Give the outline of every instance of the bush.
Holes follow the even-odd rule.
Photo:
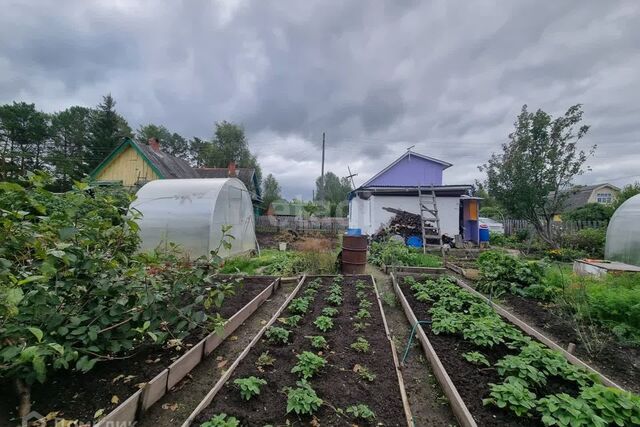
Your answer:
[[[586,228],[563,236],[563,246],[577,251],[581,251],[584,255],[591,257],[600,259],[604,258],[604,249],[606,237],[606,228]]]
[[[430,254],[423,254],[420,249],[410,248],[401,242],[389,240],[381,242],[373,242],[370,247],[369,262],[377,266],[392,265],[414,266],[423,267],[440,267],[442,264],[440,257]]]
[[[566,262],[571,262],[576,259],[586,258],[586,252],[580,250],[569,248],[557,248],[555,249],[548,249],[545,253],[546,257],[553,261]]]
[[[544,269],[540,263],[533,261],[527,261],[519,259],[502,252],[496,251],[487,251],[480,254],[477,262],[480,270],[480,281],[478,285],[478,289],[484,292],[491,292],[495,294],[507,291],[514,293],[522,294],[525,289],[534,286],[543,284]]]

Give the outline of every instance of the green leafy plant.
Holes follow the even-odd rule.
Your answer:
[[[336,316],[339,312],[338,309],[331,307],[327,307],[322,310],[322,314],[323,316],[332,317]]]
[[[269,366],[274,366],[274,364],[276,360],[274,357],[269,354],[269,351],[264,351],[266,352],[261,353],[256,362],[256,364],[259,368],[263,368]]]
[[[288,307],[289,311],[296,314],[305,314],[308,310],[310,303],[310,299],[299,297],[301,298],[296,298],[291,301]]]
[[[376,378],[376,375],[370,371],[370,369],[363,365],[357,364],[353,367],[353,371],[357,373],[362,379],[369,382],[373,382]]]
[[[527,416],[536,406],[536,395],[529,390],[525,381],[519,378],[513,377],[507,377],[505,381],[501,384],[489,384],[491,392],[489,398],[483,399],[483,404],[486,405],[492,404],[500,408],[506,408],[512,411],[519,416]]]
[[[607,425],[615,425],[619,426],[634,425],[640,425],[640,397],[632,393],[614,388],[604,386],[600,384],[594,384],[593,386],[581,389],[580,397],[592,407],[599,417],[603,419]]]
[[[375,414],[367,405],[363,404],[356,404],[358,405],[353,405],[346,408],[345,412],[351,415],[355,418],[359,418],[368,421],[372,421],[376,418]]]
[[[298,373],[301,378],[305,380],[312,377],[318,373],[318,371],[326,365],[326,359],[311,352],[306,351],[296,356],[298,360],[297,364],[292,368],[291,373]]]
[[[357,337],[357,339],[349,346],[353,349],[358,352],[364,353],[368,353],[370,350],[370,345],[368,341],[365,338],[361,337]]]
[[[359,309],[355,316],[357,319],[362,320],[368,318],[372,317],[371,316],[370,312],[367,309],[363,308],[361,309]]]
[[[367,309],[372,307],[372,303],[369,301],[365,299],[363,299],[359,301],[359,308],[363,309]]]
[[[379,266],[390,265],[418,266],[425,267],[438,267],[442,266],[442,261],[440,257],[429,254],[424,254],[420,251],[408,247],[403,243],[390,240],[379,242],[372,242],[370,249],[370,254],[368,259],[371,264]]]
[[[283,345],[288,343],[291,332],[281,327],[271,326],[266,332],[265,334],[269,342],[273,344],[279,344]]]
[[[302,319],[302,316],[298,315],[292,315],[285,319],[286,325],[287,325],[294,328],[295,327],[297,327],[299,323]]]
[[[240,427],[240,421],[234,417],[223,413],[222,414],[218,414],[213,417],[209,420],[201,424],[200,427]]]
[[[487,359],[482,353],[475,351],[471,352],[467,352],[462,354],[462,355],[468,362],[480,365],[490,366],[490,362]]]
[[[261,379],[254,376],[249,377],[241,378],[234,380],[234,384],[238,387],[241,397],[245,400],[249,400],[253,397],[260,394],[260,390],[261,386],[266,385],[268,381]]]
[[[325,302],[326,301],[331,304],[337,306],[341,305],[343,301],[342,297],[338,294],[335,294],[333,293],[331,294],[325,298]]]
[[[355,322],[354,325],[354,330],[358,332],[364,331],[370,324],[365,322]]]
[[[322,336],[306,336],[306,338],[310,339],[312,347],[318,349],[326,349],[328,348],[328,344],[326,339]]]
[[[330,317],[324,316],[318,316],[314,322],[314,324],[317,328],[323,332],[326,332],[333,328],[333,321]]]
[[[596,414],[592,407],[584,400],[580,398],[575,398],[565,393],[558,393],[560,394],[549,395],[538,400],[535,408],[542,417],[541,419],[544,425],[549,426],[553,425],[562,427],[587,426],[604,427],[608,425],[605,420]]]
[[[363,291],[369,288],[370,284],[369,286],[365,281],[358,279],[357,281],[356,279],[355,286],[354,284],[356,290],[359,291]]]
[[[297,387],[295,388],[288,387],[284,389],[287,396],[287,413],[295,412],[298,415],[311,415],[323,404],[323,400],[317,396],[315,391],[308,382],[303,380],[296,383]]]

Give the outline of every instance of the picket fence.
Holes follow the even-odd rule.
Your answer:
[[[560,233],[569,233],[588,228],[604,228],[608,226],[608,221],[560,221],[551,223],[555,232]],[[514,234],[521,230],[528,230],[532,232],[535,231],[533,227],[527,220],[519,219],[506,219],[502,221],[505,229],[505,234],[509,235]]]
[[[330,217],[306,219],[293,217],[275,216],[260,216],[256,218],[256,231],[263,232],[278,232],[284,230],[290,230],[302,232],[309,231],[336,232],[342,232],[346,230],[348,226],[348,219],[343,217]]]

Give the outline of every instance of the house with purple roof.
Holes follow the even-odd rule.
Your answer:
[[[443,172],[453,164],[410,151],[408,151],[351,193],[349,199],[349,228],[360,228],[364,234],[374,234],[383,227],[393,218],[394,214],[383,208],[391,208],[420,214],[418,191],[419,187],[424,192],[434,189],[439,215],[441,232],[451,237],[459,235],[466,241],[478,242],[478,212],[479,206],[477,198],[470,197],[472,185],[443,185]]]

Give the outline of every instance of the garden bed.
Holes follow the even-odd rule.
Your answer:
[[[307,279],[290,297],[287,310],[278,313],[255,338],[252,345],[244,352],[189,419],[199,424],[222,414],[236,418],[243,425],[288,425],[297,423],[334,426],[367,425],[406,426],[410,417],[393,345],[389,338],[385,320],[371,276],[326,276]],[[258,383],[259,393],[246,400],[241,397],[236,380],[252,377],[264,382]],[[297,392],[313,397],[308,411],[292,403]],[[293,366],[303,366],[305,357],[322,366],[314,372],[298,371]],[[324,332],[319,328],[322,312],[333,324]],[[277,341],[282,327],[289,332],[286,343]],[[288,322],[296,314],[300,316],[296,327]],[[322,336],[327,342],[312,342],[311,336]],[[367,410],[376,415],[374,419]],[[359,342],[361,346],[351,346]]]
[[[198,329],[184,339],[179,347],[169,347],[147,346],[136,353],[117,360],[98,363],[92,370],[85,374],[78,372],[62,372],[52,374],[44,384],[34,384],[32,391],[32,410],[44,415],[55,412],[58,418],[89,421],[93,420],[132,421],[137,414],[138,401],[144,402],[139,405],[145,409],[155,402],[180,380],[199,362],[204,355],[209,353],[255,311],[259,305],[271,295],[278,281],[272,277],[243,277],[235,295],[225,298],[222,306],[218,309],[214,306],[207,310],[208,314],[218,314],[228,320],[222,332],[211,332],[204,329]]]
[[[510,294],[505,294],[501,298],[508,309],[534,327],[549,334],[559,344],[566,348],[571,342],[576,345],[574,354],[593,365],[614,381],[626,389],[637,393],[640,392],[640,347],[627,345],[617,342],[614,338],[607,340],[601,351],[590,354],[586,349],[576,331],[575,324],[562,309],[551,304],[547,305],[534,300]]]
[[[428,322],[418,327],[418,336],[437,377],[452,405],[453,411],[462,426],[542,425],[543,414],[551,418],[546,418],[547,425],[557,413],[552,411],[564,411],[564,405],[549,405],[551,413],[544,413],[544,399],[535,398],[565,396],[573,403],[589,400],[582,394],[592,392],[600,397],[602,393],[619,393],[593,383],[593,374],[569,364],[560,353],[548,349],[525,336],[513,326],[503,321],[479,298],[451,283],[433,281],[425,287],[410,276],[403,275],[396,279],[394,274],[395,290],[412,324],[418,320]],[[519,416],[508,401],[500,401],[495,391],[505,385],[507,389],[504,394],[508,400],[527,406]],[[526,398],[516,397],[515,387],[510,381],[519,382],[523,381]],[[500,371],[506,361],[524,363],[519,366]],[[589,411],[594,407],[583,408],[577,412],[592,422]],[[537,383],[527,377],[528,369],[534,369]],[[636,414],[640,414],[637,395],[634,405]],[[554,365],[557,372],[552,374],[544,370]],[[533,390],[537,393],[530,396],[526,390]],[[480,361],[476,354],[482,355],[485,361]]]

